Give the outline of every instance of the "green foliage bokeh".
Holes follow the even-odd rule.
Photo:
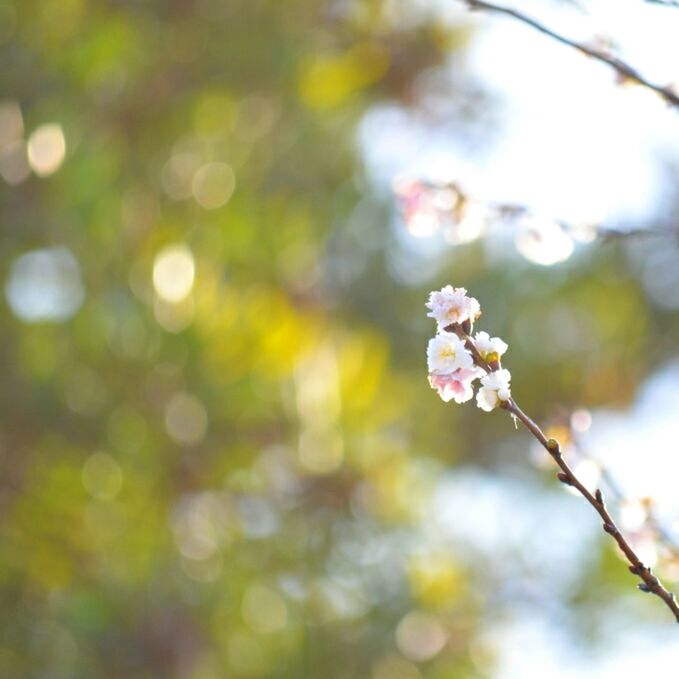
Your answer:
[[[446,467],[466,463],[490,464],[503,437],[515,435],[510,421],[440,404],[426,385],[422,347],[432,330],[424,315],[425,291],[448,282],[466,285],[484,306],[486,328],[510,340],[516,392],[527,410],[545,416],[551,408],[625,404],[657,358],[647,349],[673,320],[647,307],[639,283],[620,266],[625,254],[611,245],[563,275],[526,266],[495,269],[475,244],[451,258],[422,285],[407,285],[389,273],[390,211],[383,197],[372,195],[360,161],[356,128],[367,107],[383,100],[415,107],[417,79],[463,49],[471,36],[429,14],[397,22],[390,1],[318,2],[311,0],[0,0],[0,105],[22,112],[21,144],[46,123],[60,126],[67,148],[57,171],[0,181],[0,268],[6,281],[17,258],[31,251],[64,248],[77,260],[84,299],[73,316],[27,323],[4,302],[0,315],[1,349],[0,510],[0,677],[92,677],[466,679],[490,674],[493,660],[479,635],[494,577],[452,550],[409,548],[409,532],[421,520],[425,500]],[[161,299],[153,278],[159,256],[173,249],[190,256],[196,275],[189,293],[176,300]],[[416,643],[394,639],[406,618],[431,635],[446,630],[446,647],[419,663]],[[561,324],[571,324],[570,341],[559,342]]]

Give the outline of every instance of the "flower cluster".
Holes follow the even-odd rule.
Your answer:
[[[427,315],[437,322],[437,334],[429,342],[427,349],[427,359],[430,385],[445,402],[452,400],[458,403],[468,402],[474,395],[474,381],[479,378],[481,386],[476,396],[478,407],[489,412],[511,398],[510,387],[511,376],[508,370],[501,368],[500,357],[506,352],[508,345],[498,337],[491,337],[484,331],[471,336],[473,325],[481,313],[478,301],[468,296],[465,288],[454,288],[449,285],[438,291],[431,292],[426,306],[430,310]]]

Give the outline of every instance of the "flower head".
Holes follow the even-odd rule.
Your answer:
[[[434,318],[437,322],[439,329],[444,329],[448,326],[455,323],[461,323],[467,320],[474,321],[480,314],[480,305],[476,299],[466,296],[466,288],[457,288],[447,285],[439,291],[431,292],[426,306],[430,309],[428,316]]]
[[[492,354],[496,354],[498,358],[506,352],[508,346],[503,340],[498,337],[491,338],[487,332],[482,331],[475,334],[474,338],[474,342],[477,349],[484,360],[489,360]]]
[[[511,376],[509,371],[504,369],[489,373],[481,378],[481,387],[478,392],[476,398],[478,406],[483,410],[489,412],[502,403],[510,399],[511,395],[510,390],[510,384]]]
[[[439,333],[433,338],[429,342],[427,349],[427,360],[429,373],[435,373],[441,375],[446,374],[450,374],[461,368],[470,370],[473,366],[473,360],[472,356],[466,348],[464,344],[455,334],[443,331]]]
[[[484,372],[479,368],[475,367],[470,369],[461,368],[450,374],[439,374],[433,373],[429,375],[429,382],[432,388],[437,390],[438,394],[445,403],[451,400],[451,399],[458,403],[463,403],[471,399],[473,395],[473,389],[472,384],[474,379]]]

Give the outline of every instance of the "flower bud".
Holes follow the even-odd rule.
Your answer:
[[[560,454],[560,446],[559,442],[555,439],[554,438],[550,438],[547,442],[547,447],[550,453],[559,454]]]

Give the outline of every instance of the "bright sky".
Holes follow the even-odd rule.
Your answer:
[[[465,60],[467,69],[494,97],[500,129],[489,129],[490,141],[468,153],[464,128],[456,137],[447,125],[438,129],[397,108],[377,108],[365,118],[362,136],[367,164],[377,182],[386,185],[397,175],[458,175],[468,187],[490,199],[523,203],[549,215],[572,221],[602,217],[610,221],[645,217],[656,210],[667,189],[659,160],[679,155],[679,111],[669,109],[658,96],[637,86],[617,86],[614,71],[546,37],[508,17],[479,12],[472,15],[479,32]],[[549,3],[543,1],[514,4],[563,34],[585,41],[607,36],[614,37],[620,54],[651,80],[664,85],[679,79],[679,11],[647,4],[641,0],[594,0],[581,2],[590,13],[584,15],[567,2]],[[451,22],[469,21],[469,13],[453,0],[447,0]]]
[[[479,12],[473,16],[479,32],[466,58],[466,68],[495,98],[494,126],[487,142],[470,147],[464,126],[456,133],[447,125],[438,128],[397,107],[375,108],[363,121],[361,139],[366,165],[376,185],[386,190],[398,175],[429,178],[457,176],[475,194],[490,200],[525,204],[541,213],[569,221],[597,219],[613,226],[623,221],[662,219],[663,201],[676,188],[668,185],[663,163],[679,158],[679,114],[655,95],[639,87],[617,85],[613,71],[511,19]],[[669,620],[665,627],[625,625],[625,610],[610,611],[611,642],[598,655],[576,650],[555,621],[518,610],[510,623],[489,628],[489,638],[498,653],[499,667],[494,679],[628,679],[664,673],[679,658],[679,633]],[[619,483],[630,495],[656,495],[666,516],[679,516],[679,495],[675,490],[679,471],[679,367],[669,367],[649,380],[629,413],[595,412],[592,429],[585,436],[585,445],[609,465]],[[612,38],[617,54],[654,83],[679,85],[679,9],[665,8],[639,0],[579,0],[575,2],[536,0],[503,0],[569,37],[585,42],[601,38]],[[442,482],[439,515],[443,535],[460,528],[454,511],[445,513],[469,492],[487,505],[486,518],[509,512],[513,518],[504,524],[523,526],[537,504],[516,502],[517,490],[494,481],[467,478]],[[501,551],[512,538],[484,524],[466,537],[475,549],[484,549],[484,538]],[[469,21],[469,13],[456,0],[411,0],[422,6],[438,6],[454,22]],[[404,235],[404,252],[413,258],[427,251],[427,242]],[[639,464],[639,451],[643,449],[646,465]],[[665,472],[658,476],[656,464]]]
[[[574,221],[600,215],[612,218],[642,217],[655,211],[664,190],[658,159],[661,155],[675,157],[679,152],[679,111],[669,109],[655,94],[636,86],[619,87],[612,70],[508,18],[483,14],[476,18],[483,32],[473,48],[471,64],[490,90],[501,94],[505,107],[505,127],[500,142],[491,149],[480,170],[490,192],[505,199],[527,203],[545,211]],[[565,35],[584,41],[592,40],[591,26],[599,26],[599,37],[610,36],[620,45],[619,53],[640,69],[651,80],[664,85],[679,78],[679,11],[649,6],[641,0],[601,0],[583,3],[592,14],[586,17],[564,2],[561,11],[544,12],[546,2],[516,4]]]

